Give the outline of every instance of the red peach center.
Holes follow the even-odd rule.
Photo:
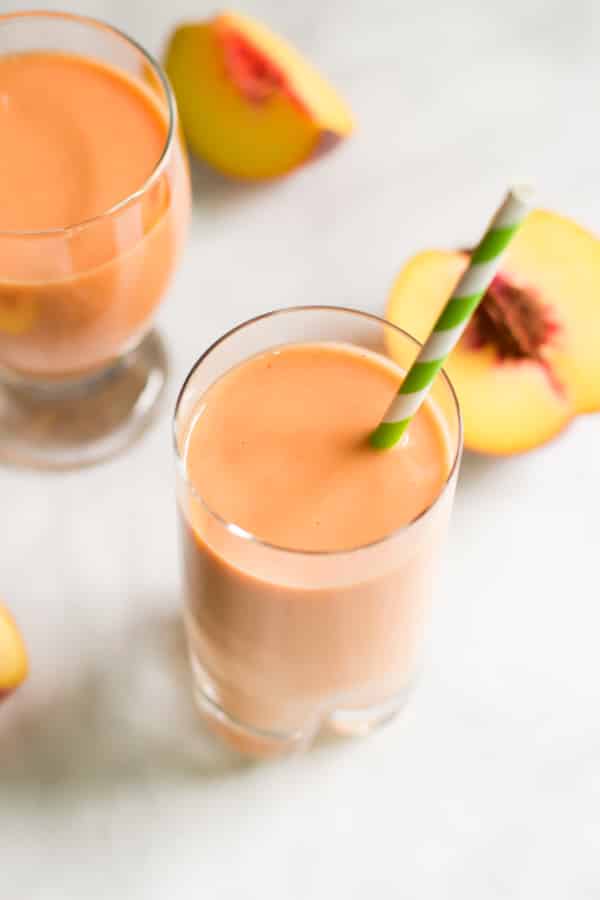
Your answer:
[[[219,35],[223,50],[226,73],[247,100],[254,103],[260,103],[264,101],[277,91],[285,90],[287,86],[285,76],[275,64],[265,55],[238,33],[228,28],[221,27]]]
[[[499,273],[494,279],[476,312],[467,331],[467,336],[473,345],[479,347],[489,343],[494,347],[500,360],[512,360],[527,359],[543,362],[542,351],[545,346],[552,341],[558,330],[558,323],[553,319],[551,308],[543,303],[534,289],[515,284],[509,277]]]

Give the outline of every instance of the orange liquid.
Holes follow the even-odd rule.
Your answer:
[[[415,518],[435,500],[448,474],[448,452],[440,425],[430,404],[424,405],[412,424],[406,445],[392,452],[374,452],[365,438],[386,410],[399,385],[399,373],[370,354],[342,350],[330,345],[298,345],[259,355],[231,371],[208,391],[187,445],[188,477],[212,511],[261,539],[282,547],[300,550],[347,550],[377,541]]]
[[[164,291],[183,240],[189,203],[187,172],[181,148],[175,142],[166,166],[145,192],[111,215],[103,215],[143,187],[157,166],[167,142],[168,122],[163,100],[153,92],[152,85],[99,62],[75,55],[39,52],[0,57],[0,131],[3,145],[0,157],[0,365],[29,375],[58,376],[90,370],[111,360],[142,335]],[[25,235],[16,232],[46,232]]]
[[[450,442],[442,412],[428,400],[413,419],[406,444],[384,453],[370,448],[367,439],[399,387],[401,372],[376,354],[337,344],[299,344],[260,354],[229,371],[206,391],[179,442],[192,490],[184,486],[180,499],[182,509],[187,632],[198,686],[247,732],[212,721],[220,732],[241,749],[252,753],[271,753],[269,741],[257,732],[309,734],[335,710],[371,707],[400,694],[410,678],[419,641],[421,620],[431,592],[431,583],[451,504],[453,483],[444,491],[451,465]],[[225,520],[269,543],[296,551],[329,551],[325,554],[286,552],[240,536],[220,520]]]

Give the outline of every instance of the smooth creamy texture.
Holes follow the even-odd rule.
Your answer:
[[[166,139],[166,124],[155,103],[129,80],[106,66],[68,55],[44,53],[28,53],[0,58],[0,133],[2,137],[2,151],[0,155],[0,230],[37,230],[75,225],[104,212],[142,186],[153,170],[161,154]]]
[[[155,94],[150,79],[138,80],[114,68],[81,56],[48,52],[0,56],[0,274],[0,366],[26,375],[56,378],[78,375],[108,363],[144,334],[172,272],[185,235],[189,208],[189,181],[182,149],[175,140],[163,170],[141,194],[111,215],[102,215],[143,187],[156,168],[167,143],[168,121],[164,99]]]
[[[387,452],[376,452],[368,445],[367,436],[385,412],[400,383],[400,374],[367,353],[340,349],[332,345],[305,345],[276,350],[253,358],[224,376],[206,395],[187,445],[187,465],[190,479],[211,510],[229,522],[274,545],[301,550],[344,550],[372,543],[416,518],[436,497],[448,474],[448,454],[440,423],[429,403],[415,417],[404,445]]]
[[[191,486],[180,481],[187,633],[199,696],[217,703],[232,720],[230,726],[212,715],[212,726],[243,751],[257,754],[272,753],[288,735],[308,736],[337,711],[370,708],[400,695],[411,677],[440,548],[451,507],[455,478],[446,486],[452,452],[441,415],[428,403],[412,423],[408,444],[386,452],[373,451],[365,442],[397,387],[401,375],[381,358],[339,345],[294,345],[250,359],[214,384],[199,402],[191,427],[178,437]],[[280,546],[317,550],[356,547],[396,532],[392,537],[351,552],[309,554],[279,550],[241,536],[209,511],[206,502],[218,515]],[[432,509],[407,528],[399,527],[415,518],[436,499]]]

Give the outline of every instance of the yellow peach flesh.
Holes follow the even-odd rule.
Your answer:
[[[600,291],[600,240],[573,221],[548,211],[537,210],[530,215],[525,225],[510,247],[504,268],[508,275],[513,272],[525,283],[533,285],[542,299],[555,313],[560,330],[556,341],[549,346],[546,355],[558,379],[568,386],[576,414],[600,410],[600,305],[598,298]]]
[[[26,678],[28,670],[27,655],[20,633],[12,616],[4,606],[0,603],[0,698],[9,694]]]
[[[560,329],[556,342],[546,348],[544,354],[547,366],[531,360],[501,360],[492,346],[473,347],[465,336],[450,356],[445,367],[457,391],[463,415],[466,447],[481,452],[500,455],[523,452],[547,441],[563,429],[578,409],[577,384],[572,377],[569,351],[573,353],[573,335],[578,333],[572,325],[573,311],[565,312],[565,295],[551,293],[547,266],[527,264],[528,258],[530,219],[507,254],[503,271],[508,277],[535,286],[543,300],[551,309]],[[444,251],[427,251],[414,256],[402,270],[393,286],[387,308],[387,317],[422,341],[427,337],[468,261],[466,254]],[[397,355],[392,334],[388,339],[388,350],[392,356]],[[548,215],[535,213],[531,217],[535,234],[539,216]],[[540,249],[534,240],[532,253]],[[547,279],[541,283],[542,270]]]
[[[352,120],[346,106],[324,79],[291,47],[258,23],[239,15],[225,13],[208,22],[181,26],[172,37],[166,56],[166,67],[176,94],[183,127],[191,149],[199,156],[226,174],[249,179],[269,178],[290,171],[318,152],[327,134],[342,136],[352,129]],[[260,93],[262,76],[264,92]]]
[[[353,130],[354,124],[352,115],[347,105],[329,83],[304,58],[294,47],[272,32],[259,22],[237,13],[225,12],[215,19],[217,27],[223,27],[241,36],[264,57],[272,61],[285,76],[289,91],[305,108],[321,131],[330,131],[341,136],[347,135]]]
[[[35,301],[27,294],[26,290],[15,289],[12,293],[9,289],[5,294],[0,289],[0,332],[12,335],[18,335],[23,334],[30,330],[35,321],[37,313]]]

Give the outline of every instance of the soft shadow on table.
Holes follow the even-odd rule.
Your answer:
[[[274,179],[263,182],[246,181],[227,177],[190,155],[190,174],[191,178],[193,206],[195,211],[212,220],[222,214],[227,212],[231,207],[243,205],[256,199],[266,192],[275,189],[279,181]]]
[[[482,482],[486,482],[494,479],[499,469],[510,464],[510,459],[501,457],[494,457],[465,451],[463,455],[459,476],[459,490],[464,488],[468,489],[472,487],[476,489]]]
[[[100,792],[117,784],[213,780],[240,775],[253,764],[221,746],[205,729],[193,703],[183,633],[179,617],[156,616],[138,621],[117,647],[107,647],[95,666],[87,667],[75,681],[45,689],[40,672],[7,703],[7,717],[0,716],[0,796],[8,790],[18,791],[25,784],[38,784],[42,792]]]

